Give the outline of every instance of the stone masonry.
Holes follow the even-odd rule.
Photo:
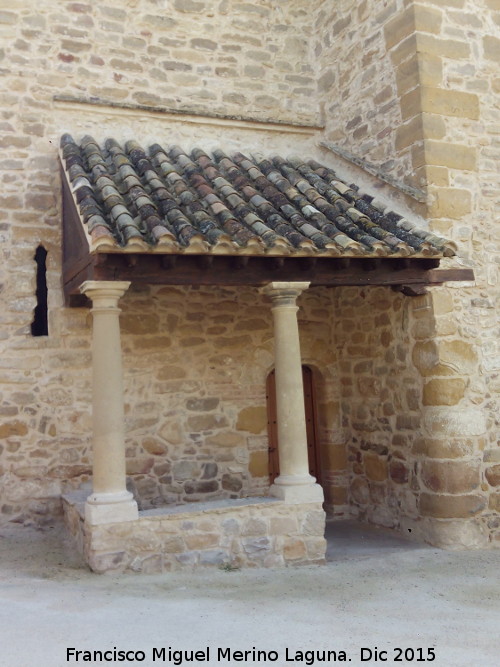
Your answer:
[[[177,507],[170,510],[152,510],[141,513],[139,520],[100,526],[88,526],[82,521],[83,502],[78,502],[78,494],[70,494],[64,498],[66,522],[72,535],[93,571],[100,573],[114,571],[142,572],[148,574],[214,566],[230,569],[245,567],[281,567],[287,565],[323,563],[326,546],[324,513],[319,503],[288,505],[275,499],[252,499],[229,503],[225,501],[202,503],[188,507]]]

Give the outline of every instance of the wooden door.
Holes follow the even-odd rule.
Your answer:
[[[308,454],[309,468],[310,474],[314,476],[319,484],[321,484],[321,473],[319,451],[317,440],[317,429],[315,399],[312,370],[306,366],[302,366],[302,374],[304,390],[304,397]],[[274,370],[267,376],[266,391],[268,418],[269,476],[271,485],[279,474],[279,457],[277,423],[276,395],[275,372]]]

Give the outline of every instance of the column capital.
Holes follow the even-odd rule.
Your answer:
[[[100,281],[91,280],[83,282],[80,288],[80,292],[86,295],[94,304],[102,308],[112,308],[116,307],[119,300],[125,293],[128,289],[130,285],[130,281]]]
[[[277,305],[286,306],[296,306],[296,300],[300,294],[310,286],[310,282],[285,282],[277,281],[275,282],[271,282],[258,290],[263,294],[271,298],[273,302],[273,306]]]

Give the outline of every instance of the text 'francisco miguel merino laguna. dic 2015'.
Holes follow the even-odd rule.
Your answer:
[[[345,651],[333,650],[299,650],[287,648],[283,651],[269,650],[261,650],[254,647],[244,650],[238,650],[220,647],[211,649],[207,647],[199,650],[180,650],[169,647],[153,648],[148,651],[136,650],[122,650],[115,648],[107,650],[83,650],[71,647],[66,649],[66,662],[94,662],[98,661],[115,663],[122,662],[163,662],[177,667],[188,664],[208,662],[212,660],[222,664],[227,664],[239,662],[264,663],[274,663],[280,660],[292,663],[300,663],[310,666],[319,663],[345,662],[349,660]]]

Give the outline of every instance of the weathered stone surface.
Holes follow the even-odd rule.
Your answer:
[[[254,517],[246,520],[242,523],[241,530],[241,534],[244,536],[252,536],[267,535],[267,525],[265,520],[258,518]]]
[[[486,478],[488,482],[491,486],[500,486],[500,465],[495,465],[486,469],[485,474]]]
[[[242,476],[225,473],[222,477],[222,488],[228,491],[235,492],[239,492],[243,485],[241,477]]]
[[[455,405],[464,397],[465,387],[465,382],[462,378],[452,379],[442,379],[431,380],[424,385],[423,400],[423,405]]]
[[[252,476],[257,477],[266,477],[269,475],[268,464],[268,451],[253,451],[250,453],[249,468],[249,472]]]
[[[477,520],[459,521],[450,521],[432,520],[426,527],[425,539],[435,546],[447,549],[468,549],[487,548],[489,545],[488,535],[484,528]]]
[[[378,456],[374,453],[370,452],[366,452],[363,457],[363,463],[367,478],[373,481],[385,481],[387,478],[387,459]]]
[[[408,468],[406,464],[399,460],[392,460],[389,465],[389,475],[391,479],[395,482],[399,484],[406,484],[408,480],[409,476],[409,472]]]
[[[8,438],[14,436],[23,436],[27,434],[28,428],[26,424],[17,420],[6,422],[0,425],[0,438]]]
[[[213,493],[219,489],[219,483],[215,480],[205,480],[193,481],[189,480],[184,485],[184,489],[187,494],[196,494]]]
[[[357,477],[352,481],[350,489],[352,496],[356,503],[362,504],[366,504],[369,500],[369,491],[368,482],[363,478]]]
[[[304,520],[302,527],[302,534],[306,535],[315,536],[324,536],[325,526],[325,516],[324,512],[320,511],[313,511],[306,514]]]
[[[494,511],[499,512],[500,512],[500,493],[494,493],[490,495],[489,500],[489,508]]]
[[[304,541],[302,539],[294,538],[288,538],[285,542],[283,553],[285,560],[290,561],[298,560],[302,560],[306,558],[307,553]]]
[[[210,411],[215,409],[219,404],[219,399],[214,397],[209,398],[191,398],[186,401],[186,408],[189,410],[201,412]]]
[[[222,428],[228,425],[227,419],[224,415],[210,414],[206,414],[204,415],[190,416],[187,420],[187,425],[189,430],[198,432],[199,431],[209,431]]]
[[[174,479],[178,481],[191,480],[199,477],[201,472],[199,463],[195,461],[183,460],[174,463],[172,469]]]
[[[242,541],[243,548],[246,554],[251,557],[256,555],[260,556],[267,553],[271,551],[272,545],[271,541],[269,537],[259,537],[257,538],[244,538]]]
[[[478,462],[448,461],[424,461],[422,464],[422,480],[425,486],[432,491],[436,492],[457,494],[458,493],[467,493],[473,491],[479,487],[480,483],[480,467]]]
[[[256,406],[243,409],[238,415],[236,426],[237,430],[242,431],[246,431],[251,433],[258,434],[266,430],[267,422],[267,408],[264,406]]]
[[[465,457],[469,456],[473,453],[476,442],[471,439],[452,439],[424,438],[420,437],[416,439],[412,450],[414,454],[422,454],[430,458],[447,459],[452,459]]]
[[[428,516],[438,518],[469,518],[481,512],[486,507],[486,500],[484,496],[476,495],[457,495],[457,496],[422,493],[420,497],[420,510],[423,516]]]
[[[442,436],[463,437],[483,435],[487,430],[483,412],[477,409],[471,408],[461,410],[457,408],[430,407],[425,410],[423,423],[428,433],[436,435],[437,437]]]

